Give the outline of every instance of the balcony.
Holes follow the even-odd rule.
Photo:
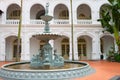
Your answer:
[[[30,20],[30,24],[44,24],[46,23],[42,20]]]
[[[19,24],[19,20],[6,20],[6,24]]]
[[[57,19],[59,20],[54,20],[54,24],[69,24],[69,20],[61,20]]]
[[[77,20],[77,24],[92,24],[92,20]]]
[[[53,20],[49,22],[52,24],[59,24],[57,25],[66,24],[70,24],[70,21],[69,23],[70,20],[62,20],[56,19],[58,20]],[[77,20],[77,24],[86,24],[84,25],[89,24],[93,24],[92,20]],[[29,24],[44,24],[46,23],[42,20],[30,20]],[[6,20],[6,24],[13,24],[11,25],[19,24],[19,20]],[[76,22],[75,21],[75,23],[76,23]]]

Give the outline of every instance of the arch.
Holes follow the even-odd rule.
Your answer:
[[[78,51],[78,56],[80,60],[87,60],[91,59],[91,54],[92,56],[91,52],[92,54],[92,37],[91,37],[87,35],[80,35],[77,39],[77,41],[78,45],[77,43],[78,49],[77,47]]]
[[[20,17],[20,10],[21,12],[20,7],[18,4],[12,4],[8,6],[7,11],[6,17],[7,16],[6,18],[9,19],[19,19]]]
[[[70,38],[70,33],[68,32],[69,33],[65,32],[61,32],[57,34],[61,34],[62,36]]]
[[[112,48],[116,48],[114,47],[115,43],[114,38],[112,35],[108,34],[104,35],[103,34],[100,38],[100,47],[101,53],[104,57],[104,59],[106,59],[108,54],[111,49]]]
[[[101,14],[102,12],[107,10],[109,8],[106,8],[110,5],[107,3],[106,3],[102,5],[101,6],[99,10],[100,11],[99,14],[100,19],[101,18]]]
[[[4,39],[10,36],[17,36],[17,34],[15,33],[6,33],[8,34],[4,34],[3,37]]]
[[[112,36],[110,37],[114,38],[114,36],[110,34],[101,34],[100,37],[101,38],[105,36]]]
[[[5,45],[6,43],[5,49],[6,55],[5,60],[8,61],[15,61],[16,59],[17,53],[16,55],[17,51],[17,39],[18,41],[17,36],[13,35],[9,35],[11,36],[7,36],[5,39]],[[20,41],[19,50],[20,48],[19,53],[21,53],[21,43]],[[21,55],[22,54],[20,54],[19,59]]]
[[[54,19],[69,19],[69,12],[67,6],[64,4],[59,4],[55,6],[54,11]]]
[[[36,4],[32,5],[32,7],[30,9],[30,19],[42,19],[39,17],[45,14],[45,8],[40,4]]]
[[[92,16],[91,12],[91,8],[86,4],[82,4],[78,6],[77,11],[77,19],[91,19],[91,14]]]
[[[88,36],[92,39],[96,36],[92,34],[85,31],[86,32],[80,32],[77,34],[76,35],[77,38],[81,36],[85,36],[84,35]]]

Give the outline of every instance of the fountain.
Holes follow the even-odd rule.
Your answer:
[[[62,56],[61,56],[57,54],[56,53],[52,54],[52,48],[50,44],[49,45],[49,40],[54,40],[62,36],[62,35],[57,34],[53,33],[50,32],[49,23],[48,23],[53,17],[48,15],[48,9],[49,5],[47,2],[45,14],[44,16],[41,16],[41,19],[45,21],[45,25],[44,32],[41,34],[37,34],[32,36],[40,40],[44,40],[46,43],[39,52],[38,54],[34,55],[33,56],[30,61],[31,62],[16,62],[7,64],[2,66],[0,70],[0,77],[1,77],[6,80],[64,80],[73,78],[82,77],[87,75],[93,72],[94,70],[90,67],[88,63],[79,61],[65,61]]]

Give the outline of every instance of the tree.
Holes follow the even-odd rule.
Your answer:
[[[101,14],[101,18],[97,20],[101,22],[101,24],[105,30],[111,33],[112,34],[114,34],[114,37],[116,41],[116,43],[118,47],[118,52],[120,55],[120,36],[119,38],[120,34],[119,35],[120,28],[120,0],[109,0],[107,1],[111,4],[109,4],[103,8],[102,9],[101,13],[99,14]]]
[[[18,33],[18,38],[17,42],[18,40],[17,45],[17,53],[16,58],[16,62],[17,62],[21,61],[19,60],[20,54],[20,44],[21,32],[22,20],[22,0],[21,1],[21,9],[19,22]]]

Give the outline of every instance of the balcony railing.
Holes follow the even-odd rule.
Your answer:
[[[30,24],[45,24],[45,22],[41,20],[30,20]]]
[[[92,20],[77,20],[77,24],[92,24]]]
[[[69,20],[54,20],[54,24],[69,24]]]
[[[6,24],[19,24],[19,20],[6,20]]]
[[[69,20],[54,20],[53,23],[50,24],[59,24],[57,25],[62,24],[70,24]],[[77,20],[77,24],[92,24],[93,23],[92,20]],[[30,24],[45,24],[45,22],[41,20],[30,20]],[[16,24],[19,24],[19,20],[6,20],[6,24],[14,24],[12,25]]]

